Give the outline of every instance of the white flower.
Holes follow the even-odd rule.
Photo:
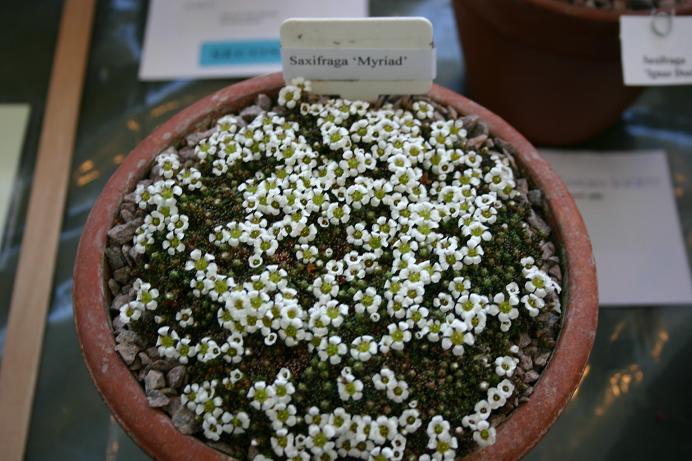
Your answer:
[[[514,390],[514,386],[510,380],[507,379],[503,379],[497,386],[498,391],[506,398],[509,398],[512,394]]]
[[[306,244],[302,244],[300,245],[296,245],[296,258],[306,263],[314,262],[319,254],[317,247]]]
[[[473,434],[473,438],[480,447],[484,447],[492,445],[495,443],[496,435],[496,431],[494,427],[492,427],[488,421],[483,420],[478,423],[476,431],[475,430]]]
[[[202,362],[207,362],[213,360],[221,354],[221,349],[216,342],[212,339],[208,337],[203,337],[198,345],[197,359]]]
[[[227,427],[224,430],[230,434],[241,434],[245,432],[249,427],[250,423],[250,419],[248,414],[242,411],[240,411],[231,417]]]
[[[142,306],[148,310],[154,310],[157,308],[158,304],[156,300],[159,296],[159,291],[156,289],[151,287],[151,284],[144,282],[140,279],[138,279],[133,283],[133,287],[136,291],[136,300],[140,302]]]
[[[289,109],[293,109],[300,100],[301,98],[301,91],[299,87],[295,86],[287,85],[279,91],[278,101],[279,105],[287,107]]]
[[[218,441],[223,431],[223,428],[220,422],[213,416],[208,414],[205,417],[202,424],[204,435],[208,440]]]
[[[442,415],[434,415],[428,424],[426,431],[427,434],[430,439],[436,439],[444,436],[450,434],[450,423],[444,419]]]
[[[527,281],[525,284],[525,289],[539,298],[544,298],[549,293],[560,291],[560,287],[544,272],[538,269],[534,269],[525,274]]]
[[[357,360],[365,362],[377,353],[377,343],[372,336],[364,335],[355,338],[352,342],[350,352],[352,357]]]
[[[178,353],[176,349],[176,344],[180,338],[176,332],[176,331],[167,326],[163,326],[157,330],[158,335],[156,344],[160,356],[168,358],[177,358]]]
[[[389,349],[398,350],[403,350],[405,344],[411,340],[412,334],[409,329],[409,325],[405,322],[399,322],[388,325],[387,329],[389,334],[384,336],[383,335],[380,346],[382,351],[386,353]]]
[[[291,404],[278,403],[273,407],[265,412],[272,423],[272,429],[277,430],[285,426],[288,427],[294,427],[298,420],[296,416],[297,410],[295,406]]]
[[[199,249],[194,249],[190,254],[191,259],[186,262],[185,269],[189,271],[195,270],[198,277],[200,276],[204,277],[208,273],[215,274],[217,269],[217,265],[213,262],[215,258],[213,255],[207,253],[203,255]]]
[[[500,391],[498,388],[493,387],[488,389],[487,394],[487,400],[492,410],[498,409],[505,405],[506,401],[505,393]]]
[[[495,359],[495,371],[497,375],[501,377],[506,376],[511,377],[513,374],[517,364],[517,359],[510,356],[502,356]]]
[[[464,351],[464,344],[473,344],[473,335],[469,332],[466,331],[467,327],[465,323],[455,318],[451,323],[446,323],[442,325],[442,333],[443,337],[442,342],[442,348],[446,350],[451,349],[453,354],[457,356],[463,355]]]
[[[246,395],[251,401],[251,406],[258,410],[269,410],[276,404],[275,395],[275,390],[273,386],[269,386],[263,381],[259,381],[254,383]]]
[[[529,295],[524,295],[521,299],[521,301],[531,317],[535,317],[539,314],[541,309],[545,306],[545,301],[541,298],[537,296],[533,293],[527,294]]]
[[[378,445],[381,445],[392,439],[397,433],[397,424],[398,422],[396,417],[389,417],[381,415],[376,418],[371,425],[370,428],[369,438]]]
[[[175,318],[179,325],[184,328],[185,327],[194,325],[194,320],[193,316],[192,309],[188,308],[184,308],[176,313]]]
[[[198,349],[196,345],[191,345],[191,339],[186,337],[179,340],[176,346],[176,350],[178,354],[178,361],[183,364],[188,364],[190,359],[196,356]]]
[[[480,238],[473,237],[468,240],[467,245],[462,247],[460,252],[463,259],[464,264],[473,265],[480,264],[481,260],[481,256],[485,253],[484,252],[480,244]]]
[[[499,320],[504,323],[508,323],[517,318],[519,314],[518,310],[515,306],[519,304],[518,296],[510,294],[506,295],[504,293],[500,293],[495,295],[493,299],[494,304],[488,306],[488,312],[492,315],[497,315]]]
[[[374,287],[369,287],[364,291],[359,289],[354,296],[353,300],[357,302],[354,308],[357,314],[366,312],[372,314],[377,312],[382,301],[382,297],[379,295]]]
[[[331,203],[327,208],[326,215],[332,225],[337,225],[341,223],[345,223],[349,221],[350,215],[350,208],[347,204]]]
[[[138,301],[131,301],[122,305],[119,310],[120,312],[119,317],[121,321],[125,324],[138,320],[141,316],[144,309],[144,305]]]
[[[343,400],[360,400],[363,396],[363,382],[357,379],[350,373],[350,369],[344,368],[337,381],[337,385],[340,398]]]
[[[221,347],[221,351],[223,355],[225,361],[231,363],[239,363],[242,359],[244,351],[244,343],[242,335],[238,333],[233,333],[228,337],[226,341]]]
[[[273,451],[278,456],[284,456],[289,450],[293,449],[294,440],[295,436],[288,432],[287,428],[278,429],[270,439]]]
[[[395,402],[400,403],[407,399],[409,395],[408,384],[404,381],[398,380],[388,386],[386,390],[386,394],[389,399]]]
[[[381,390],[385,390],[391,385],[396,382],[396,377],[393,371],[387,368],[382,368],[379,372],[372,376],[372,380],[374,385],[376,389]]]
[[[332,336],[328,338],[324,337],[322,338],[318,347],[318,355],[322,361],[328,361],[332,364],[337,364],[341,362],[341,356],[345,355],[348,351],[347,345],[343,344],[339,336]]]
[[[419,411],[416,409],[409,408],[409,409],[404,410],[398,420],[399,425],[403,433],[409,434],[414,433],[421,426],[422,422]]]
[[[482,400],[478,402],[477,402],[474,408],[475,413],[481,418],[479,419],[488,419],[488,416],[489,418],[491,412],[491,408],[487,400]]]
[[[415,101],[412,107],[415,112],[416,118],[423,120],[427,119],[432,118],[434,113],[434,109],[431,104],[424,101]]]
[[[323,143],[329,146],[330,150],[337,150],[344,149],[350,146],[351,143],[349,135],[348,130],[342,127],[333,126],[323,132]]]
[[[332,275],[327,274],[325,275],[314,279],[312,286],[313,295],[319,300],[323,300],[326,301],[338,295],[339,290],[339,286],[336,278]]]

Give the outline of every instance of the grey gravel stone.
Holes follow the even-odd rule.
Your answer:
[[[113,272],[113,279],[117,282],[121,284],[125,284],[129,282],[130,280],[130,268],[126,266],[125,266],[118,269]]]
[[[520,354],[519,356],[520,360],[519,365],[523,370],[527,371],[531,370],[533,366],[533,362],[530,356],[529,356],[525,354]]]
[[[541,190],[537,189],[532,189],[534,190],[529,190],[527,194],[528,199],[531,204],[536,207],[541,207],[543,204],[543,194]]]
[[[539,376],[538,372],[535,371],[535,370],[531,370],[526,372],[523,379],[525,383],[532,383],[538,380]]]
[[[126,326],[123,322],[119,317],[120,316],[115,316],[112,321],[112,325],[114,332],[116,335],[118,334],[126,328]]]
[[[157,361],[160,357],[160,356],[156,347],[150,347],[145,350],[145,353],[149,356],[152,361]]]
[[[116,296],[120,293],[121,288],[119,284],[115,279],[111,278],[108,282],[108,286],[109,290],[110,291],[112,296]]]
[[[555,247],[553,243],[548,241],[549,242],[543,242],[540,246],[542,253],[542,259],[546,260],[552,257],[555,253]]]
[[[135,264],[142,258],[142,254],[138,253],[135,248],[128,245],[127,248],[127,255],[130,262],[130,266]],[[123,250],[125,251],[125,246],[123,246]]]
[[[471,148],[472,149],[477,149],[481,147],[488,138],[487,134],[482,134],[467,140],[467,147]]]
[[[178,153],[177,149],[173,146],[169,146],[160,153],[159,155],[165,154],[170,155],[178,155]]]
[[[146,375],[144,379],[145,390],[148,395],[151,390],[161,389],[166,386],[166,381],[162,372],[151,369]]]
[[[136,230],[143,222],[143,221],[140,217],[129,222],[117,225],[108,231],[108,236],[111,240],[113,242],[117,244],[123,244],[132,240]]]
[[[188,435],[194,434],[200,430],[201,426],[194,413],[184,406],[180,406],[173,414],[172,418],[171,418],[174,425],[181,433]]]
[[[562,271],[558,263],[554,265],[548,270],[548,274],[555,279],[558,284],[562,284]]]
[[[182,405],[181,400],[179,396],[172,396],[170,397],[169,398],[169,404],[164,407],[164,411],[170,416],[171,416],[177,412]]]
[[[172,388],[177,389],[181,387],[185,381],[186,371],[184,366],[179,365],[172,368],[167,374],[167,378],[168,386]]]
[[[134,265],[134,259],[130,256],[130,252],[133,248],[131,244],[128,243],[121,246],[121,252],[125,261],[126,264],[131,267]]]
[[[131,330],[123,329],[118,334],[115,339],[118,344],[123,344],[130,343],[135,345],[139,347],[139,350],[141,350],[141,347],[144,343],[141,337],[135,332]]]
[[[529,213],[529,215],[527,218],[527,222],[537,231],[545,237],[549,236],[551,232],[551,229],[543,219],[532,209]]]
[[[272,101],[270,97],[264,94],[259,94],[256,99],[255,104],[259,107],[264,111],[268,111],[270,110],[272,105]]]
[[[519,348],[524,348],[528,346],[531,342],[531,338],[525,333],[521,333],[519,337],[518,344]]]
[[[130,202],[123,202],[120,207],[120,216],[124,222],[128,222],[133,220],[136,218],[137,208],[135,204]]]
[[[130,193],[125,195],[123,198],[123,203],[132,203],[136,204],[136,195],[133,190],[133,192]]]
[[[151,364],[151,359],[143,352],[139,352],[137,356],[143,366],[145,367]]]
[[[524,178],[519,178],[516,182],[516,190],[523,194],[528,194],[529,190],[528,181]]]
[[[184,161],[190,160],[196,158],[196,156],[194,148],[190,147],[183,147],[179,152],[179,157]]]
[[[169,404],[170,398],[163,393],[159,390],[150,390],[152,391],[146,392],[146,396],[150,407],[155,408],[159,408],[164,407]]]
[[[133,299],[129,294],[123,294],[121,290],[121,293],[115,296],[112,303],[111,304],[111,309],[115,310],[119,310],[121,306],[125,304]]]
[[[140,350],[138,346],[132,343],[121,343],[116,346],[116,349],[123,359],[127,365],[131,365],[134,361],[139,351]]]
[[[534,360],[534,364],[538,366],[543,367],[546,365],[551,354],[551,352],[546,352],[537,356]]]
[[[154,361],[151,365],[151,369],[167,372],[173,368],[177,365],[177,361],[171,360],[160,359]]]
[[[105,252],[106,258],[111,269],[113,271],[125,266],[126,262],[120,247],[116,246],[111,246],[106,248]]]
[[[214,128],[208,130],[202,131],[198,131],[186,136],[186,141],[189,146],[193,147],[199,143],[200,141],[209,137],[214,133]]]

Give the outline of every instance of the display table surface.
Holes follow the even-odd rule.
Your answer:
[[[146,2],[120,0],[102,1],[98,4],[59,253],[27,451],[27,459],[112,460],[148,459],[113,420],[88,376],[79,348],[72,319],[71,291],[74,256],[84,221],[96,197],[121,160],[148,132],[186,105],[228,84],[231,80],[179,81],[143,83],[136,80],[146,16]],[[550,432],[525,459],[536,460],[692,459],[692,438],[687,434],[692,426],[692,372],[689,367],[692,350],[692,305],[601,309],[596,343],[581,387]],[[29,102],[32,112],[11,210],[0,253],[0,350],[4,338],[10,294],[20,246],[21,236],[61,6],[61,1],[30,1],[0,5],[0,21],[5,39],[0,44],[4,64],[0,73],[0,102]],[[616,150],[661,148],[667,151],[689,260],[692,239],[692,86],[649,89],[627,110],[618,124],[580,148],[599,150]],[[371,0],[371,15],[424,15],[433,22],[438,56],[438,83],[464,93],[464,71],[450,4],[444,0],[399,1]]]

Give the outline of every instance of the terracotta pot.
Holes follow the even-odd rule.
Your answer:
[[[570,5],[558,0],[455,0],[454,5],[460,38],[464,53],[469,95],[503,117],[534,143],[550,145],[564,145],[585,141],[616,122],[622,112],[644,88],[624,86],[621,65],[618,12]],[[692,4],[677,8],[676,14],[692,14]]]
[[[224,459],[222,454],[208,447],[196,438],[178,433],[166,413],[149,407],[142,388],[115,350],[109,312],[110,297],[107,282],[110,274],[104,256],[108,230],[113,226],[117,210],[124,195],[134,189],[136,183],[147,174],[154,157],[167,146],[224,113],[238,110],[251,103],[258,93],[275,94],[284,83],[279,73],[229,86],[203,99],[177,114],[146,138],[131,152],[108,182],[89,215],[80,242],[74,270],[74,309],[76,326],[81,346],[91,377],[119,423],[142,448],[157,459],[203,460]],[[453,107],[461,114],[478,114],[489,126],[492,133],[512,144],[517,150],[516,160],[537,186],[544,191],[549,211],[547,217],[553,227],[559,250],[563,257],[566,285],[563,298],[564,322],[553,357],[545,369],[529,402],[522,405],[498,428],[497,442],[494,446],[472,453],[468,459],[516,459],[533,447],[556,419],[577,387],[594,340],[598,310],[596,276],[590,241],[581,217],[565,185],[529,142],[503,120],[477,104],[449,90],[436,85],[428,95],[433,99]]]

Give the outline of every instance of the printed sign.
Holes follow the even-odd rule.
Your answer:
[[[432,25],[426,18],[400,18],[330,19],[288,19],[281,26],[281,58],[285,80],[302,77],[313,81],[313,91],[323,94],[337,94],[354,99],[372,99],[381,94],[419,94],[428,92],[436,75],[436,58],[432,32]]]

